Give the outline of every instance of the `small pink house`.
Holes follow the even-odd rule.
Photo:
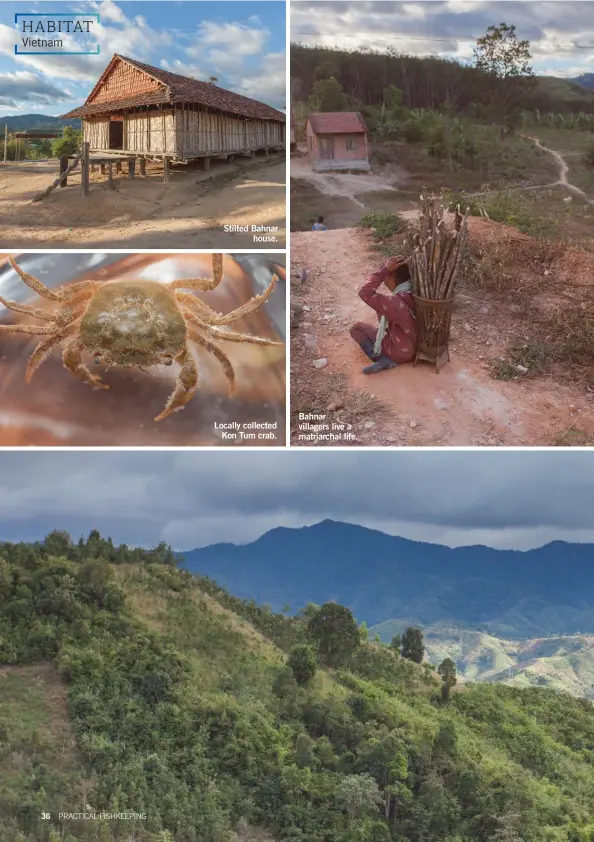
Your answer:
[[[308,115],[306,130],[309,161],[314,171],[319,172],[337,170],[352,170],[367,171],[371,169],[369,161],[367,137],[367,130],[362,117],[358,112],[321,112]]]

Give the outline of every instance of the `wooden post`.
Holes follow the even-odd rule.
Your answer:
[[[81,155],[80,154],[75,157],[73,162],[63,174],[61,175],[47,188],[42,193],[37,195],[31,202],[36,202],[42,199],[60,184],[62,180],[66,178],[69,173],[73,171],[78,164],[81,159]]]
[[[144,177],[145,175],[146,177],[146,159],[142,158],[140,160],[140,175]]]
[[[169,162],[169,158],[168,157],[164,157],[164,182],[167,183],[169,182],[170,178]]]
[[[132,179],[135,177],[135,158],[131,157],[129,158],[128,159],[128,177]]]
[[[116,164],[116,173],[121,173],[122,169],[122,165],[121,161],[117,161]]]
[[[5,126],[5,130],[4,149],[4,163],[7,163],[7,158],[8,136],[8,125],[6,122]]]
[[[205,170],[209,170],[210,168],[210,160],[212,160],[208,157],[206,157],[202,159],[203,165],[203,169]]]
[[[83,149],[81,162],[82,166],[81,179],[81,195],[84,197],[88,196],[89,192],[89,153],[90,143],[87,141],[83,141]]]
[[[112,162],[108,162],[108,183],[111,189],[114,189],[113,177],[113,173]]]
[[[106,173],[106,167],[104,162],[101,162],[100,165],[100,171],[101,175],[105,175]]]
[[[66,173],[68,169],[68,155],[64,155],[60,157],[60,167],[59,172],[60,176]],[[61,189],[67,187],[67,177],[64,177],[60,184]]]

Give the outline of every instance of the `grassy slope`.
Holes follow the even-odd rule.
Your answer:
[[[447,709],[435,703],[437,677],[425,668],[390,657],[387,678],[371,680],[362,676],[378,671],[370,665],[378,647],[369,643],[356,675],[319,670],[315,680],[315,695],[341,706],[352,692],[364,693],[418,750],[432,741],[442,724],[454,723],[458,737],[458,756],[480,766],[482,773],[495,787],[502,776],[517,778],[524,798],[528,799],[541,817],[542,833],[530,839],[563,842],[594,837],[569,837],[569,817],[583,829],[594,822],[594,812],[583,805],[594,804],[594,782],[591,753],[578,748],[579,739],[594,746],[594,719],[583,739],[578,727],[567,733],[555,714],[558,698],[550,694],[550,711],[544,702],[549,696],[520,694],[512,688],[481,686],[459,689]],[[273,677],[285,657],[281,650],[243,619],[197,589],[169,590],[158,576],[140,567],[116,568],[129,603],[142,626],[165,635],[190,659],[193,691],[202,702],[224,698],[253,715],[259,714],[274,727],[277,702],[272,692]],[[50,798],[39,801],[73,809],[80,799],[80,782],[85,776],[79,764],[66,718],[65,693],[52,667],[5,668],[0,684],[0,724],[5,724],[12,751],[0,753],[0,771],[11,775],[0,787],[0,820],[12,813],[30,787],[30,774],[36,763],[43,762],[63,774]],[[554,781],[542,776],[553,760],[557,771]],[[242,839],[267,839],[263,831],[253,830]],[[568,701],[567,722],[572,715]],[[291,751],[288,743],[282,751]]]

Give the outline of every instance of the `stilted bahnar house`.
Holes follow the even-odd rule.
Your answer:
[[[164,70],[115,54],[83,105],[63,116],[83,118],[83,141],[89,141],[90,152],[144,158],[163,158],[166,162],[186,162],[201,158],[207,168],[211,157],[227,158],[237,155],[253,156],[258,150],[271,151],[285,148],[285,115],[268,105],[223,89],[212,83],[200,81]]]

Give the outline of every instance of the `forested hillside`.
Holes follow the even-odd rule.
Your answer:
[[[335,77],[347,95],[364,106],[380,106],[384,101],[384,90],[392,85],[402,92],[404,107],[419,109],[453,108],[460,111],[476,111],[491,98],[494,85],[500,84],[493,76],[472,66],[435,56],[413,56],[391,50],[383,52],[371,50],[350,51],[298,44],[291,44],[291,79],[293,100],[306,101],[311,94],[317,81]],[[537,77],[532,84],[525,87],[521,105],[524,110],[552,111],[560,113],[592,112],[594,100],[592,91],[572,80],[550,77]]]
[[[113,544],[96,533],[74,544],[65,533],[53,532],[43,543],[0,544],[0,839],[4,842],[217,842],[234,839],[315,842],[590,842],[594,839],[594,709],[590,703],[544,689],[484,685],[443,687],[450,672],[417,663],[419,652],[372,642],[347,609],[335,604],[310,605],[292,618],[234,597],[211,581],[177,568],[175,555],[164,543],[151,552]],[[96,814],[85,821],[59,817],[59,812]],[[100,818],[100,811],[121,814],[116,818]],[[121,817],[128,812],[147,817]]]

